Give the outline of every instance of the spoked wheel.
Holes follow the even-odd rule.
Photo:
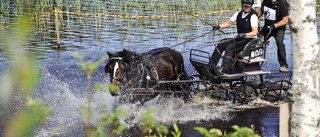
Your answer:
[[[192,90],[199,90],[200,88],[200,84],[195,82],[196,83],[192,83],[190,86]],[[189,80],[200,80],[200,77],[202,76],[198,75],[192,75]]]
[[[274,82],[268,87],[266,92],[265,95],[265,100],[272,102],[281,101],[283,101],[287,99],[290,99],[291,94],[287,91],[292,88],[292,83],[290,81],[284,80],[279,80]]]
[[[242,84],[236,91],[233,98],[233,103],[237,105],[247,104],[249,102],[257,98],[258,98],[258,94],[257,90],[253,84],[249,83],[244,83],[246,84]]]

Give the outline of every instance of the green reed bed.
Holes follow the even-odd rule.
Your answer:
[[[103,13],[113,15],[131,15],[150,16],[155,15],[159,16],[178,15],[188,15],[178,10],[179,9],[185,10],[193,14],[201,12],[209,12],[221,9],[232,8],[238,5],[226,5],[231,3],[223,0],[217,1],[198,1],[192,0],[189,2],[169,0],[167,1],[157,1],[143,2],[135,0],[117,1],[108,2],[94,1],[96,2],[88,1],[83,1],[77,0],[72,2],[68,1],[58,0],[55,3],[51,0],[45,0],[41,1],[37,1],[32,5],[35,5],[34,9],[34,17],[44,12],[48,12],[49,10],[53,10],[53,6],[55,6],[61,10],[81,12],[92,13]],[[17,0],[13,2],[18,5],[14,10],[19,11],[26,8],[31,9],[30,4],[29,4],[29,8],[22,3],[31,3],[33,1],[27,0]],[[5,10],[5,4],[2,4],[1,8]],[[177,5],[177,9],[170,5]],[[181,19],[174,18],[176,21]],[[1,2],[4,3],[4,1]]]
[[[145,1],[132,0],[108,1],[101,1],[77,0],[73,1],[61,0],[39,0],[35,1],[27,0],[15,0],[11,2],[19,4],[13,9],[16,11],[21,11],[21,9],[32,11],[30,17],[35,17],[53,10],[55,6],[59,10],[70,12],[76,12],[94,14],[129,16],[173,16],[175,17],[157,18],[139,18],[117,17],[106,17],[94,15],[91,16],[87,15],[64,13],[58,13],[59,19],[61,35],[61,39],[65,39],[72,41],[72,37],[77,37],[86,34],[95,35],[96,43],[102,43],[108,45],[112,44],[109,40],[110,36],[119,37],[116,40],[124,41],[124,45],[136,45],[133,43],[140,43],[140,41],[150,41],[153,39],[165,40],[169,39],[178,39],[179,42],[192,38],[200,34],[201,33],[193,33],[196,31],[201,31],[203,32],[211,30],[210,26],[189,15],[189,13],[194,15],[216,11],[238,8],[240,3],[233,0],[217,0],[213,1],[205,0],[206,1],[194,0],[187,1],[181,0]],[[220,14],[215,14],[199,16],[198,17],[214,25],[215,25],[228,19],[232,15],[229,13],[218,13]],[[38,17],[33,21],[38,29],[41,30],[45,29],[54,22],[54,11],[52,14],[45,16]],[[8,16],[24,16],[21,14],[11,14],[17,12],[6,12],[6,16],[2,11],[0,28],[10,25],[10,20]],[[1,0],[1,10],[3,11],[8,8],[11,4],[3,4],[8,1]],[[53,37],[52,30],[47,30],[48,34],[45,38]],[[65,45],[70,45],[70,43],[65,43]],[[174,34],[169,36],[165,34]],[[63,34],[67,31],[66,35]],[[102,42],[103,40],[107,42]]]

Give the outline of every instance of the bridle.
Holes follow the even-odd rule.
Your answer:
[[[111,60],[116,61],[114,62],[121,64],[119,63],[124,64],[125,68],[127,68],[128,64],[124,62],[122,57],[112,57]],[[113,75],[110,75],[110,77],[111,81],[115,81],[122,82],[124,78],[123,76],[123,78],[119,78],[115,75],[116,71],[117,70],[113,70],[115,71]],[[126,71],[125,71],[123,75],[126,75]]]

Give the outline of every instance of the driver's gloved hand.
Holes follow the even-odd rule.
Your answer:
[[[214,26],[213,27],[213,31],[221,29],[220,28],[220,26],[218,25]]]
[[[240,33],[235,37],[239,38],[243,38],[246,37],[246,34],[244,33]]]

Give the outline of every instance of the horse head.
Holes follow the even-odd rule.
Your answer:
[[[132,52],[125,50],[118,52],[114,54],[107,52],[108,56],[109,56],[109,60],[106,65],[105,68],[105,72],[110,74],[110,80],[111,84],[109,90],[112,95],[117,95],[117,93],[119,90],[122,82],[125,78],[126,74],[126,70],[129,68],[129,64],[134,58],[136,54]]]

